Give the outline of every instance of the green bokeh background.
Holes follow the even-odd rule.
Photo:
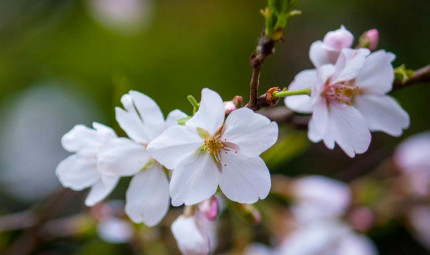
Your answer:
[[[126,35],[117,33],[101,25],[91,17],[84,0],[1,0],[0,5],[0,98],[2,102],[40,82],[56,80],[66,82],[88,96],[101,113],[97,120],[118,128],[114,118],[114,106],[119,106],[121,95],[132,89],[138,90],[154,98],[165,113],[178,107],[191,114],[191,108],[186,99],[187,95],[191,94],[198,98],[202,88],[207,87],[217,91],[226,100],[240,94],[248,100],[250,72],[249,58],[255,47],[263,25],[263,19],[259,12],[266,4],[264,0],[154,0],[153,20],[147,28],[138,33]],[[404,64],[413,69],[430,64],[430,0],[301,0],[298,7],[304,14],[292,19],[285,33],[285,42],[276,46],[276,54],[265,62],[261,78],[261,92],[272,86],[285,87],[292,81],[296,73],[312,66],[307,53],[312,42],[322,38],[327,31],[336,29],[343,24],[358,38],[361,33],[372,28],[378,28],[380,35],[380,47],[396,54],[395,66]],[[285,159],[272,164],[272,172],[290,175],[319,173],[348,181],[369,171],[392,153],[393,149],[404,137],[429,129],[430,86],[423,84],[399,90],[393,93],[411,117],[411,125],[402,138],[396,138],[383,134],[375,133],[369,152],[350,160],[339,150],[329,151],[321,144],[310,144],[300,137],[304,132],[285,131],[293,138],[278,150],[285,154]],[[401,227],[387,235],[377,236],[376,241],[382,254],[428,254],[411,239]],[[9,212],[31,206],[0,193],[0,211]],[[4,111],[8,110],[8,104],[0,104]]]

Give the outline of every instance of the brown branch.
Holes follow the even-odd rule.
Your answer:
[[[266,58],[274,53],[274,47],[276,42],[273,40],[266,37],[264,31],[263,31],[254,55],[253,54],[250,60],[250,64],[252,68],[252,75],[250,83],[250,98],[248,104],[245,106],[255,111],[259,110],[262,107],[259,103],[258,96],[259,80],[261,68],[263,63]]]
[[[419,83],[429,83],[430,81],[430,65],[428,65],[415,71],[414,75],[411,77],[405,82],[404,83],[396,81],[393,85],[393,90],[395,89],[399,89],[405,87],[406,87]]]

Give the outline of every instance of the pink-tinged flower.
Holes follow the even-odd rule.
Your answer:
[[[242,108],[232,112],[224,122],[225,115],[223,101],[217,93],[208,89],[203,89],[201,102],[198,112],[183,126],[173,126],[151,142],[147,148],[151,156],[170,169],[174,169],[170,185],[170,193],[173,205],[178,206],[184,203],[189,205],[198,203],[211,197],[216,191],[219,185],[224,194],[231,200],[242,203],[253,203],[268,196],[271,184],[269,172],[264,162],[259,156],[264,151],[271,147],[276,141],[278,136],[277,124],[264,117],[246,108]]]
[[[309,56],[311,60],[315,67],[320,67],[326,64],[335,64],[341,52],[345,48],[351,48],[354,38],[354,36],[342,25],[341,28],[337,30],[333,31],[327,33],[322,41],[317,41],[312,44],[310,49]]]
[[[133,221],[138,223],[143,222],[148,226],[152,226],[158,223],[164,216],[167,212],[169,207],[169,183],[167,177],[161,164],[150,157],[143,157],[138,159],[143,165],[132,179],[126,193],[126,203],[125,210],[127,214]],[[130,91],[129,94],[125,94],[121,99],[124,109],[116,107],[116,119],[121,127],[134,142],[140,146],[142,153],[146,153],[146,145],[164,131],[167,127],[177,125],[177,120],[187,115],[178,110],[172,111],[165,120],[161,111],[156,103],[149,97],[141,93],[134,91]]]
[[[295,202],[292,208],[292,212],[296,220],[302,224],[310,223],[323,220],[339,218],[343,216],[350,204],[351,196],[351,192],[347,184],[322,176],[309,176],[298,179],[294,181],[292,186]]]
[[[343,223],[338,221],[322,221],[317,223],[305,225],[305,226],[296,230],[289,236],[287,238],[274,254],[291,255],[319,255],[323,254],[332,255],[376,255],[377,253],[375,246],[367,237],[360,235],[356,233]]]
[[[403,130],[409,126],[409,116],[394,99],[385,94],[391,91],[394,78],[393,68],[391,64],[395,57],[392,53],[388,53],[382,50],[369,54],[369,50],[365,49],[354,50],[350,49],[344,49],[335,65],[324,65],[315,70],[304,70],[296,76],[289,89],[294,90],[312,87],[311,96],[301,95],[286,98],[285,102],[288,107],[298,112],[313,114],[309,124],[308,138],[314,142],[323,141],[328,148],[333,149],[336,142],[348,156],[354,157],[356,153],[363,153],[368,149],[371,139],[370,131],[382,131],[393,136],[400,136]]]
[[[86,206],[92,206],[102,200],[113,190],[121,176],[129,176],[134,174],[144,166],[142,162],[149,158],[142,146],[126,138],[118,138],[112,129],[101,124],[93,123],[94,130],[82,125],[77,125],[62,137],[62,146],[69,152],[76,153],[63,160],[57,167],[56,173],[62,185],[75,190],[80,190],[91,187],[91,190],[85,201]]]
[[[395,162],[402,172],[407,182],[405,183],[414,194],[425,196],[430,194],[430,132],[426,132],[421,134],[415,135],[407,139],[397,147],[394,157]]]
[[[416,239],[424,246],[429,250],[430,250],[430,207],[428,206],[417,206],[413,208],[412,208],[408,214],[410,223]]]
[[[209,220],[197,211],[195,215],[191,216],[187,216],[183,215],[179,216],[171,225],[171,230],[178,244],[180,251],[185,255],[207,255],[215,250],[217,241],[216,236],[216,222]]]

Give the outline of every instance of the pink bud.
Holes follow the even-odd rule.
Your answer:
[[[236,108],[235,104],[231,101],[225,101],[224,104],[225,113],[228,114],[229,114],[233,111],[237,109]]]
[[[327,46],[335,50],[341,51],[343,48],[347,48],[351,47],[352,44],[354,39],[353,35],[343,26],[341,26],[341,28],[337,30],[328,32],[325,36],[323,40],[323,43]]]
[[[219,203],[216,197],[214,196],[213,196],[209,199],[204,201],[199,204],[199,209],[202,214],[209,220],[211,221],[215,220],[219,213]]]
[[[360,38],[358,47],[365,48],[367,48],[372,51],[376,50],[378,46],[379,40],[379,33],[377,29],[373,29],[366,31]]]

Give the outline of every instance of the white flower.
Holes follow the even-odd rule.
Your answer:
[[[395,56],[382,50],[370,54],[367,49],[352,50],[344,48],[335,65],[328,64],[320,67],[316,70],[304,70],[296,76],[289,89],[294,90],[312,87],[311,97],[304,95],[287,97],[285,102],[288,107],[298,112],[305,113],[313,113],[309,125],[308,138],[314,142],[323,141],[328,148],[333,149],[336,142],[350,157],[354,157],[356,153],[363,153],[368,149],[371,139],[370,131],[382,131],[393,136],[400,136],[403,130],[409,126],[409,116],[398,104],[395,100],[385,94],[391,91],[394,78],[393,68],[391,64]]]
[[[169,207],[169,185],[167,177],[162,166],[156,161],[147,155],[145,146],[168,127],[173,125],[177,125],[177,120],[187,115],[178,110],[172,111],[165,121],[161,111],[157,104],[149,97],[141,93],[135,91],[131,91],[120,99],[125,109],[116,108],[116,119],[121,127],[133,141],[140,145],[140,148],[146,156],[138,159],[143,165],[138,173],[134,175],[127,190],[125,210],[127,214],[133,221],[138,223],[143,222],[149,226],[156,225],[164,216],[167,212]],[[124,151],[122,154],[128,153]]]
[[[124,243],[128,242],[132,240],[134,234],[134,230],[132,226],[129,221],[124,220],[120,218],[113,217],[108,219],[101,221],[97,227],[97,232],[100,238],[105,241],[109,243]]]
[[[181,215],[173,222],[171,226],[171,230],[178,244],[180,251],[185,255],[207,255],[211,253],[215,249],[216,245],[216,222],[209,220],[198,211],[192,216],[187,216]]]
[[[198,112],[183,126],[175,126],[168,129],[148,145],[148,153],[169,169],[174,169],[170,185],[170,192],[174,206],[195,204],[209,198],[216,192],[218,185],[226,196],[231,200],[242,203],[253,203],[268,196],[271,184],[269,172],[264,162],[259,156],[264,151],[269,148],[276,142],[278,134],[277,124],[262,116],[246,108],[242,108],[234,111],[229,115],[224,123],[225,113],[222,98],[215,92],[208,89],[203,89],[201,102]]]
[[[106,197],[113,189],[121,176],[127,176],[132,175],[140,169],[144,165],[139,161],[148,157],[144,152],[141,145],[137,144],[126,138],[118,138],[112,129],[101,124],[93,123],[94,130],[81,125],[77,125],[62,137],[62,145],[67,151],[75,153],[64,160],[58,165],[56,172],[61,184],[66,187],[76,190],[81,190],[91,186],[91,190],[85,201],[86,206],[92,206]]]
[[[316,221],[339,218],[343,216],[350,203],[351,192],[347,184],[322,176],[308,176],[294,181],[292,188],[295,202],[292,208],[292,212],[296,220],[302,224],[308,224]]]
[[[310,48],[309,56],[311,60],[315,67],[320,67],[326,64],[335,64],[343,48],[351,48],[354,38],[354,36],[342,25],[341,28],[337,30],[328,32],[324,37],[323,41],[317,41],[312,44]]]
[[[408,213],[410,224],[414,232],[415,238],[423,245],[429,250],[430,250],[430,206],[426,206],[422,205],[420,206],[416,206],[411,209]]]
[[[309,224],[302,228],[298,229],[291,234],[278,249],[274,254],[285,255],[376,255],[377,253],[375,246],[367,237],[360,235],[352,231],[349,227],[342,223],[337,221],[323,221],[315,224]]]
[[[395,162],[399,167],[403,174],[403,176],[406,180],[405,184],[407,184],[409,189],[417,195],[427,196],[430,192],[430,132],[426,132],[421,134],[415,135],[407,139],[397,147],[394,157]]]

